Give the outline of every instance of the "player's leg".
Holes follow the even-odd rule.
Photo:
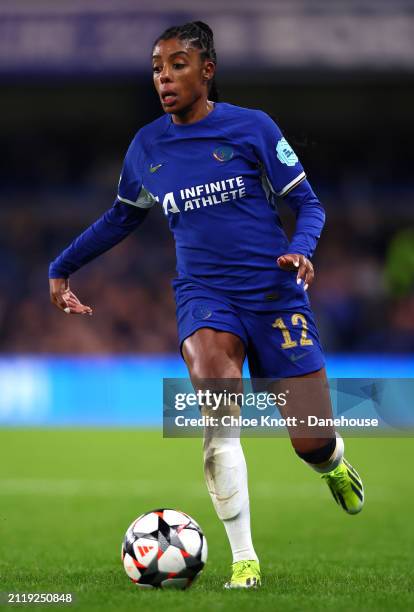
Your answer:
[[[288,428],[292,444],[298,456],[310,467],[322,475],[329,487],[336,502],[349,514],[356,514],[361,510],[364,502],[364,492],[362,482],[357,472],[344,457],[344,442],[340,435],[336,433],[333,427],[324,425],[308,425],[308,416],[311,415],[323,423],[328,419],[332,418],[332,408],[325,368],[321,368],[317,371],[286,379],[282,382],[277,383],[278,389],[282,386],[289,388],[289,398],[285,407],[280,409],[284,417],[295,417],[295,425]]]
[[[257,556],[254,549],[251,535],[248,487],[246,463],[240,441],[240,432],[238,428],[224,431],[216,428],[206,427],[204,438],[204,469],[207,486],[218,517],[222,520],[231,546],[233,557],[233,577],[228,586],[235,587],[244,587],[257,586],[260,582],[260,573]],[[183,341],[182,350],[194,388],[205,391],[242,393],[242,368],[245,355],[245,347],[240,337],[234,334],[209,328],[201,328]],[[235,404],[224,409],[236,415],[240,413],[239,407]]]
[[[364,495],[361,479],[349,463],[343,458],[344,448],[343,440],[332,427],[322,425],[310,426],[308,416],[323,420],[332,418],[332,407],[324,363],[324,359],[312,311],[306,304],[296,311],[280,311],[243,314],[241,319],[249,337],[249,349],[248,356],[250,371],[253,378],[282,378],[270,387],[273,392],[285,391],[289,387],[289,393],[286,406],[279,409],[283,417],[293,417],[297,421],[288,428],[292,443],[298,455],[311,467],[325,478],[336,501],[350,514],[358,513],[363,506]]]

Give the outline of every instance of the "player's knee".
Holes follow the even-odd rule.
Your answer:
[[[199,355],[190,366],[190,375],[193,383],[196,387],[204,390],[211,389],[212,381],[215,380],[228,379],[233,381],[230,385],[230,389],[228,384],[225,385],[227,391],[236,391],[238,387],[241,376],[240,368],[228,357],[220,353],[213,352],[206,355]]]

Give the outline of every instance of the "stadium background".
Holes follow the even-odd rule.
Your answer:
[[[311,295],[332,376],[372,375],[405,376],[414,373],[410,355],[414,344],[414,240],[412,159],[414,87],[413,15],[411,2],[338,2],[262,2],[258,4],[210,2],[200,13],[192,2],[164,2],[154,11],[150,2],[48,2],[1,4],[0,42],[2,163],[0,211],[2,225],[0,283],[0,387],[0,423],[86,422],[159,423],[160,377],[186,374],[178,354],[173,296],[170,286],[175,264],[172,240],[161,210],[153,210],[144,227],[108,254],[73,276],[72,287],[82,300],[95,308],[94,318],[65,318],[48,304],[47,265],[67,243],[112,204],[124,153],[137,128],[161,114],[160,106],[152,88],[149,55],[153,38],[169,24],[202,16],[214,28],[219,61],[218,84],[222,100],[263,109],[275,117],[302,160],[311,182],[327,210],[327,223],[314,260],[317,276]],[[146,413],[129,400],[139,394]],[[111,394],[102,383],[102,378],[120,392]],[[288,228],[293,219],[280,204]]]
[[[327,223],[314,260],[317,274],[311,297],[328,357],[329,376],[414,377],[414,232],[412,159],[414,91],[414,6],[412,0],[249,1],[127,0],[22,0],[12,3],[0,0],[1,151],[0,214],[0,590],[75,592],[81,610],[137,609],[137,594],[123,575],[118,556],[122,534],[134,516],[156,507],[178,507],[193,515],[205,529],[210,551],[206,573],[189,594],[139,593],[140,609],[256,610],[413,610],[413,551],[412,438],[347,439],[347,456],[359,469],[367,487],[367,506],[358,518],[346,517],[336,508],[323,484],[295,458],[287,439],[245,440],[255,544],[263,564],[265,580],[261,593],[223,593],[222,584],[231,559],[203,483],[200,441],[161,438],[162,377],[186,375],[178,350],[170,279],[174,273],[174,248],[162,213],[154,208],[142,229],[72,277],[72,290],[95,309],[93,318],[67,317],[52,307],[48,299],[47,264],[76,235],[112,204],[124,153],[137,128],[161,113],[152,88],[149,57],[153,39],[168,25],[202,18],[214,27],[219,63],[218,82],[222,100],[266,110],[275,117],[301,158],[311,182],[327,210]],[[292,228],[292,216],[281,206],[287,225]]]

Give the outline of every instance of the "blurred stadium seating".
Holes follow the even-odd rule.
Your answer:
[[[317,279],[311,294],[324,345],[329,354],[403,354],[410,361],[414,342],[414,182],[412,171],[414,85],[413,2],[407,1],[270,2],[211,2],[198,14],[190,1],[158,2],[156,10],[151,2],[72,0],[8,3],[0,0],[0,62],[2,111],[0,117],[3,162],[0,189],[1,244],[0,305],[2,368],[10,368],[12,355],[76,355],[143,354],[148,365],[160,355],[177,354],[175,312],[170,280],[174,274],[174,247],[163,215],[154,209],[142,228],[111,252],[73,276],[72,289],[96,310],[93,318],[65,318],[48,304],[47,264],[78,233],[112,204],[124,153],[136,129],[162,112],[151,85],[149,58],[152,41],[166,26],[189,19],[206,19],[215,30],[219,64],[218,83],[223,101],[264,109],[275,117],[301,158],[313,186],[327,210],[327,223],[315,259]],[[164,373],[184,372],[177,360]],[[288,228],[292,228],[293,218],[280,206]]]

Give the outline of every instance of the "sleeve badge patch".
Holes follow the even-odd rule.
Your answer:
[[[283,136],[278,142],[276,146],[277,157],[281,163],[285,164],[290,167],[295,165],[299,161],[297,156],[285,138]]]

